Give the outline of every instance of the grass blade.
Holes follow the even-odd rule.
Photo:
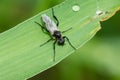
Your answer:
[[[56,57],[55,55],[56,60],[57,61],[53,62],[53,41],[52,41],[45,45],[41,47],[39,45],[43,43],[50,38],[49,35],[44,34],[38,25],[35,24],[34,21],[41,23],[40,19],[42,14],[44,13],[52,17],[51,10],[52,9],[49,9],[19,24],[13,28],[5,32],[0,34],[0,80],[23,80],[35,75],[53,66],[65,58],[69,55],[74,52],[74,49],[69,46],[68,41],[63,47],[59,46],[56,46]],[[54,7],[55,14],[59,20],[60,24],[59,29],[62,31],[66,30],[71,27],[73,28],[69,31],[63,34],[67,36],[70,40],[73,45],[77,48],[79,48],[93,37],[100,28],[99,20],[104,20],[110,17],[117,11],[120,6],[120,1],[118,0],[89,0],[85,1],[77,0],[76,1],[72,0],[66,0],[66,1]],[[75,6],[78,6],[77,11]],[[95,12],[99,10],[100,12],[98,13]]]

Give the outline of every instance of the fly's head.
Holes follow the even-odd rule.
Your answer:
[[[65,40],[62,36],[60,31],[54,31],[54,32],[53,36],[57,39],[58,43],[58,45],[64,45]]]
[[[65,41],[66,40],[62,37],[58,39],[58,45],[64,45]]]

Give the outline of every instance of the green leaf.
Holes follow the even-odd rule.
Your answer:
[[[50,36],[43,33],[41,29],[38,25],[33,22],[36,21],[40,23],[41,23],[41,14],[46,14],[52,18],[51,9],[47,9],[49,10],[44,11],[37,15],[19,24],[13,28],[5,32],[0,34],[0,80],[23,80],[31,77],[53,66],[68,56],[75,51],[68,43],[67,40],[65,44],[63,47],[56,45],[56,51],[55,62],[53,62],[53,44],[54,40],[41,47],[40,48],[40,44],[44,43],[46,41],[50,38]],[[72,28],[72,29],[62,35],[66,35],[69,38],[71,42],[77,49],[81,47],[84,44],[91,39],[100,28],[99,20],[104,20],[110,17],[117,11],[120,6],[120,1],[118,0],[90,0],[86,1],[76,0],[66,0],[66,1],[54,7],[55,14],[59,20],[60,24],[59,27],[60,31],[68,30],[71,26]]]

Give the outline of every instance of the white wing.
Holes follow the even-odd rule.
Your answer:
[[[54,33],[54,31],[59,31],[57,27],[57,26],[54,21],[49,18],[51,17],[49,17],[45,14],[43,14],[42,17],[43,22],[44,22],[47,29],[51,34],[52,36]]]

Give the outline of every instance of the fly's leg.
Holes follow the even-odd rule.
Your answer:
[[[39,25],[44,33],[48,32],[48,31],[44,26],[39,23],[35,21],[34,22]]]
[[[56,21],[57,22],[56,25],[59,26],[59,21],[55,15],[54,13],[54,9],[52,7],[52,15],[53,17]]]
[[[41,47],[46,44],[52,40],[52,38],[51,38],[48,40],[39,46]]]
[[[71,43],[68,37],[64,36],[63,37],[64,39],[65,37],[71,47],[75,50],[77,49],[71,44]]]
[[[64,31],[61,32],[64,33],[72,29],[72,27]]]
[[[55,56],[56,52],[55,49],[55,45],[57,41],[56,39],[53,44],[54,55],[53,56],[53,60],[55,63]]]

